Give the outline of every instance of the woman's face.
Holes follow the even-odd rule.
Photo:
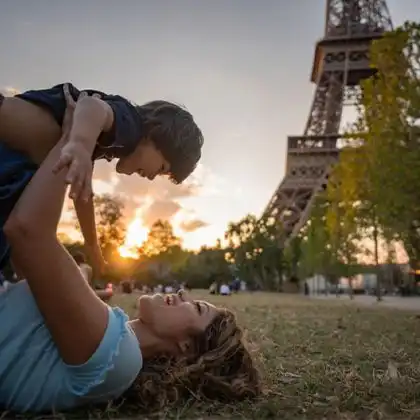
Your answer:
[[[146,295],[139,298],[139,305],[138,316],[142,323],[146,325],[156,336],[163,340],[179,343],[182,343],[203,332],[213,320],[218,313],[218,309],[212,304],[202,301],[193,301],[186,292],[169,295],[156,294],[151,296]]]

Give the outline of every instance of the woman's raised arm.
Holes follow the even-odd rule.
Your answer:
[[[72,365],[78,365],[86,362],[95,351],[103,338],[108,322],[108,307],[98,297],[85,280],[73,259],[58,241],[56,233],[62,209],[67,186],[65,181],[67,168],[54,175],[52,170],[58,159],[66,140],[62,139],[51,151],[24,191],[3,229],[12,248],[12,257],[26,278],[47,326],[64,361]]]

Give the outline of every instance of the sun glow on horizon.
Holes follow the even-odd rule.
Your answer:
[[[121,257],[126,258],[138,258],[137,250],[146,240],[149,232],[148,228],[144,226],[143,221],[138,217],[137,217],[128,225],[124,245],[120,246],[118,250]]]

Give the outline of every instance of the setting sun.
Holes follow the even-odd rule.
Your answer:
[[[148,229],[144,226],[142,221],[140,218],[136,218],[127,226],[127,232],[125,242],[119,249],[119,254],[124,258],[138,258],[137,249],[146,241],[148,233]]]

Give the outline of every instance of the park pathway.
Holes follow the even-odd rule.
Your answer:
[[[348,295],[341,295],[338,298],[334,295],[311,295],[311,298],[317,299],[341,301],[345,304],[351,304],[368,306],[380,308],[391,308],[403,310],[414,311],[420,311],[420,297],[410,297],[388,296],[384,296],[382,301],[378,302],[377,303],[376,296],[360,295],[355,295],[354,299],[351,301]]]

